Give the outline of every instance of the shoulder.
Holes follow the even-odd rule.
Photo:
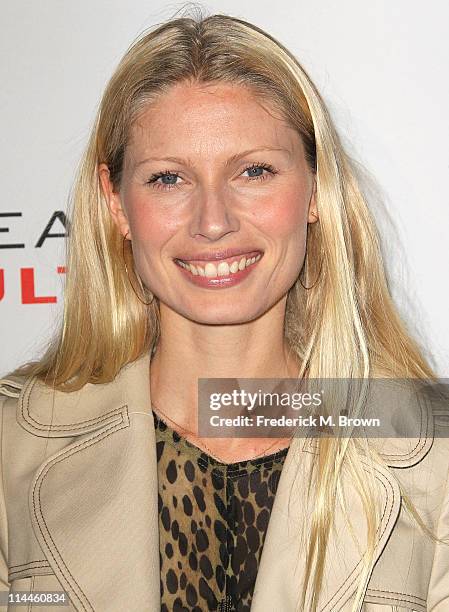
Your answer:
[[[18,416],[20,400],[24,389],[32,377],[12,375],[7,375],[0,379],[0,445],[2,449],[2,461],[4,469],[6,460],[10,458],[15,449],[19,449],[23,451],[23,445],[28,437],[29,444],[29,437],[25,431],[20,425]]]
[[[27,380],[27,377],[10,374],[0,379],[0,400],[4,397],[18,397]]]
[[[36,376],[23,377],[10,375],[0,379],[0,398],[4,398],[4,410],[11,414],[14,405],[16,424],[27,433],[40,438],[69,438],[91,432],[119,422],[127,423],[129,406],[143,410],[150,405],[149,390],[149,355],[145,354],[122,368],[112,381],[101,383],[88,382],[77,390],[67,391],[58,389],[46,384]]]
[[[420,410],[401,413],[401,421],[400,430],[405,432],[406,436],[402,439],[393,439],[388,442],[396,448],[404,448],[408,451],[401,457],[395,457],[394,452],[390,455],[392,459],[389,466],[395,477],[401,485],[402,492],[433,522],[437,520],[441,509],[448,504],[449,454],[449,393],[446,383],[439,381],[426,381],[414,387],[413,402],[420,406]]]
[[[424,458],[424,463],[427,459],[427,467],[432,470],[432,473],[440,474],[443,480],[447,480],[449,473],[449,389],[447,384],[443,380],[427,382],[419,386],[418,396],[422,408],[419,426],[431,443],[429,452]]]
[[[27,381],[27,377],[12,375],[8,375],[3,378],[0,378],[0,430],[3,438],[3,433],[7,424],[13,420],[15,420],[18,399]]]

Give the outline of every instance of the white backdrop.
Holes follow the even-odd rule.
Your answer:
[[[449,4],[444,0],[433,0],[430,5],[408,0],[379,0],[375,2],[314,0],[246,0],[218,0],[199,4],[208,14],[220,12],[247,19],[267,30],[293,51],[314,80],[328,104],[345,144],[376,181],[370,188],[374,209],[385,234],[386,255],[391,270],[393,293],[414,334],[426,348],[440,376],[449,376],[448,268],[447,243],[449,239],[449,124],[447,110],[449,106],[449,41],[447,35]],[[141,31],[174,15],[185,4],[176,3],[112,0],[40,0],[15,0],[1,4],[0,68],[1,72],[0,105],[1,128],[0,149],[2,176],[0,210],[0,374],[38,355],[61,315],[64,257],[64,211],[77,164],[86,141],[103,88],[123,53]]]

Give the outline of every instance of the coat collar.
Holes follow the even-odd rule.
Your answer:
[[[159,609],[159,550],[156,440],[152,417],[149,378],[149,356],[145,355],[122,369],[114,381],[107,384],[89,384],[70,394],[51,390],[35,379],[29,379],[24,384],[13,378],[3,381],[3,388],[18,392],[17,419],[22,427],[34,435],[55,438],[72,438],[69,443],[47,458],[36,471],[29,493],[29,507],[33,530],[54,572],[69,595],[77,611]],[[268,609],[294,609],[304,573],[302,564],[304,543],[298,535],[311,511],[302,494],[316,450],[316,439],[293,438],[280,478],[266,537],[251,608],[252,612],[264,612]],[[352,536],[340,512],[336,517],[336,528],[331,535],[323,588],[318,608],[319,612],[344,611],[356,591],[365,547],[365,526],[360,502],[347,477],[343,478],[347,507],[351,509]],[[377,533],[373,567],[384,547],[399,515],[401,500],[399,487],[389,468],[376,464],[375,471],[381,514],[381,524]],[[432,420],[421,417],[422,429],[417,445],[413,440],[387,441],[382,457],[390,467],[408,467],[420,461],[429,450],[433,439]]]
[[[128,406],[145,413],[151,416],[151,404],[149,378],[150,358],[148,353],[124,367],[112,382],[104,384],[87,384],[78,391],[70,393],[54,391],[33,377],[24,383],[18,378],[2,379],[3,387],[11,387],[21,391],[18,404],[17,419],[24,429],[37,436],[52,437],[67,437],[85,434],[112,423],[123,417]],[[397,403],[401,403],[403,409],[398,411],[407,417],[407,424],[401,423],[402,429],[411,423],[417,435],[413,437],[402,437],[398,427],[396,436],[379,439],[372,438],[373,445],[389,467],[410,467],[421,461],[432,446],[434,433],[432,410],[423,395],[419,401],[415,394],[407,394],[400,390],[397,396]],[[316,452],[317,440],[309,437],[305,444],[310,452]]]

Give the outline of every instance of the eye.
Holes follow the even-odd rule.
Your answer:
[[[165,190],[169,190],[175,188],[179,188],[179,186],[176,182],[177,179],[180,178],[177,173],[167,170],[152,175],[146,183],[152,186],[152,187]],[[162,182],[158,182],[160,178]]]
[[[269,173],[273,175],[277,173],[277,172],[271,164],[263,163],[254,163],[249,166],[245,168],[243,172],[249,172],[248,180],[266,180],[268,175],[263,173],[265,171]]]

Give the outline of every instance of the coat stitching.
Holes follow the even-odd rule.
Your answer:
[[[415,445],[407,455],[405,459],[396,459],[396,457],[400,457],[404,454],[390,453],[386,456],[390,457],[394,457],[395,460],[402,461],[406,460],[409,458],[414,456],[414,452],[420,444],[425,444],[427,439],[428,427],[428,418],[426,428],[425,437],[424,442],[421,435],[423,423],[423,410],[420,406],[420,437],[418,441]]]
[[[50,464],[45,464],[42,468],[37,478],[33,488],[33,508],[35,515],[42,519],[48,534],[49,539],[48,541],[41,527],[39,520],[37,521],[40,532],[49,549],[51,555],[68,586],[74,590],[53,553],[49,540],[53,546],[59,556],[64,567],[74,583],[91,608],[92,607],[87,597],[69,570],[66,566],[58,549],[52,538],[41,509],[40,502],[40,491],[44,480],[52,467],[69,456],[78,452],[84,448],[96,443],[101,439],[108,437],[116,431],[128,426],[128,423],[123,423],[115,424],[116,423],[92,437],[63,452],[63,454],[53,459]],[[75,593],[79,600],[83,610],[87,610],[78,594]],[[39,514],[37,512],[35,501],[37,495],[37,503]],[[36,493],[36,488],[39,482],[39,486]]]
[[[393,457],[395,461],[403,462],[415,457],[422,449],[425,445],[427,441],[429,432],[430,418],[433,418],[429,411],[426,421],[425,438],[421,437],[423,418],[423,409],[421,405],[420,410],[421,419],[420,428],[420,438],[413,449],[409,452],[406,456],[392,453],[387,454],[386,457]],[[417,448],[416,452],[412,452],[416,450]]]
[[[424,409],[420,404],[420,426],[419,439],[411,450],[405,454],[403,453],[380,453],[386,460],[390,459],[397,462],[407,462],[416,457],[426,445],[428,439],[430,420],[433,416],[432,412],[428,410],[428,417],[426,420],[426,428],[424,433],[423,431]],[[315,450],[310,451],[305,448],[303,450],[314,453],[317,448],[317,443],[311,439],[308,445]],[[304,445],[307,446],[307,440]],[[423,439],[423,432],[425,436]]]
[[[408,593],[404,593],[396,591],[390,591],[382,589],[383,590],[372,588],[368,590],[378,593],[383,593],[387,594],[386,596],[378,595],[372,595],[379,598],[391,599],[395,599],[399,601],[407,601],[407,603],[419,603],[421,602],[425,604],[426,600],[419,596]],[[407,600],[403,600],[398,598],[388,597],[391,595],[398,595],[402,597],[408,598]],[[420,602],[412,601],[412,599],[416,599]]]
[[[36,563],[47,563],[49,562],[45,559],[41,560],[31,561],[26,563],[15,565],[10,566],[9,569],[23,567],[21,568],[25,568],[32,565]]]
[[[8,579],[11,580],[16,578],[25,572],[33,570],[42,568],[43,569],[52,569],[50,564],[49,564],[48,560],[44,560],[40,561],[36,561],[24,564],[21,566],[11,566],[14,567],[19,567],[22,569],[16,569],[12,571],[8,571]],[[40,565],[36,565],[37,563],[41,563]],[[27,577],[26,575],[21,577]],[[29,574],[32,575],[34,574]],[[41,575],[43,574],[38,574]]]
[[[33,425],[36,429],[43,430],[48,430],[49,428],[52,430],[66,429],[70,427],[73,429],[82,428],[87,424],[92,423],[100,423],[108,419],[112,414],[120,414],[127,405],[123,405],[119,408],[114,409],[101,416],[73,423],[59,424],[54,424],[46,425],[34,419],[31,415],[29,411],[31,391],[37,381],[37,377],[31,381],[29,385],[24,388],[24,397],[20,397],[19,400],[21,408],[21,414],[24,420]],[[24,411],[24,400],[26,404],[26,415]]]
[[[26,571],[31,570],[42,568],[51,569],[51,564],[47,563],[43,565],[34,565],[25,567],[20,570],[16,570],[8,574],[10,578],[14,578],[17,574],[21,574]]]

